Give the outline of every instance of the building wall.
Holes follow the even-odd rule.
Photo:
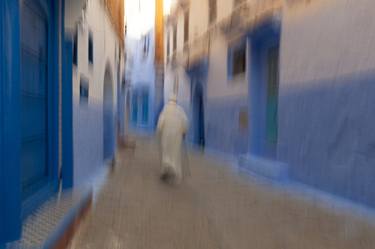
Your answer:
[[[206,121],[206,136],[207,146],[219,151],[234,154],[239,154],[246,153],[248,148],[248,127],[241,127],[240,120],[240,116],[248,115],[248,69],[244,75],[235,76],[232,80],[228,75],[228,62],[229,64],[228,52],[232,46],[236,45],[238,41],[231,41],[220,33],[212,39],[210,46],[207,86]],[[249,49],[246,50],[248,55]],[[247,57],[247,63],[249,62]],[[242,124],[246,126],[247,124]]]
[[[152,29],[145,34],[148,38],[149,45],[148,52],[144,54],[144,36],[140,37],[127,37],[127,45],[126,49],[128,58],[130,58],[127,63],[127,76],[130,81],[130,95],[132,99],[135,96],[140,96],[144,90],[148,92],[148,119],[146,124],[142,123],[141,118],[141,111],[138,107],[138,119],[136,123],[132,122],[131,117],[129,121],[132,130],[147,131],[153,130],[155,121],[155,108],[154,104],[155,92],[155,66],[154,62],[155,46],[154,30]],[[132,113],[133,105],[131,104],[130,110],[130,118]],[[142,106],[139,102],[137,106]],[[130,102],[133,103],[131,99]]]
[[[109,14],[110,20],[111,20],[117,35],[120,39],[121,43],[125,42],[124,41],[124,8],[125,0],[104,0],[106,6]]]
[[[123,64],[119,59],[120,49],[122,45],[113,26],[106,10],[100,0],[93,0],[88,2],[86,16],[83,25],[76,25],[78,32],[78,64],[73,69],[73,122],[74,166],[74,181],[78,184],[89,177],[91,173],[98,169],[104,163],[103,158],[103,108],[104,80],[106,69],[108,68],[112,77],[113,103],[112,102],[114,113],[116,113],[117,103],[118,75],[118,63],[122,72]],[[81,102],[80,91],[80,82],[82,78],[88,78],[89,94],[87,103]],[[89,32],[92,32],[93,42],[93,65],[88,62],[88,40]]]
[[[375,18],[372,11],[375,7],[375,2],[368,0],[334,0],[329,2],[321,1],[313,1],[308,5],[299,5],[285,9],[282,22],[281,53],[281,77],[280,81],[278,159],[289,164],[292,177],[301,181],[349,198],[375,206],[375,192],[373,187],[375,172],[375,133],[373,127],[375,120],[372,114],[374,108],[375,82]]]
[[[246,124],[240,124],[240,116],[247,115],[248,101],[248,78],[247,73],[233,79],[228,78],[228,52],[231,47],[235,45],[238,41],[228,38],[220,32],[210,38],[210,43],[209,56],[202,59],[207,61],[206,77],[203,83],[204,95],[204,110],[205,138],[207,148],[227,153],[239,154],[247,152],[248,146],[248,129]],[[187,73],[188,70],[182,65],[172,66],[171,59],[173,52],[173,26],[177,21],[177,52],[181,53],[183,49],[184,13],[185,10],[180,9],[176,12],[172,12],[175,16],[174,20],[168,23],[165,29],[169,33],[170,51],[170,59],[166,58],[165,81],[164,95],[167,102],[170,95],[173,91],[173,87],[176,75],[178,79],[178,101],[184,108],[188,115],[190,123],[189,138],[192,139],[195,127],[192,101],[193,97],[192,76]],[[191,0],[188,6],[190,16],[189,19],[189,43],[203,35],[209,30],[208,20],[209,8],[208,1]],[[217,22],[221,21],[232,13],[233,5],[233,1],[221,0],[217,0]],[[167,44],[167,37],[165,40],[165,52]]]

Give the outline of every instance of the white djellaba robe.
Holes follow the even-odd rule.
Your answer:
[[[176,177],[175,182],[179,183],[182,179],[182,148],[183,137],[186,133],[188,128],[187,118],[185,113],[181,107],[177,105],[176,100],[176,96],[172,96],[169,101],[164,107],[162,112],[159,117],[157,128],[158,135],[159,135],[161,150],[161,166],[162,174],[167,173],[172,173]]]

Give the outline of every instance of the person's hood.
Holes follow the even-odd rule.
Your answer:
[[[177,95],[176,94],[172,94],[169,98],[169,102],[173,102],[176,103],[177,101]]]

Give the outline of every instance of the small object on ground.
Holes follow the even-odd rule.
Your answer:
[[[169,177],[168,173],[164,172],[166,173],[163,173],[160,177],[161,181],[166,182],[167,182]]]
[[[130,149],[135,149],[136,145],[136,143],[135,139],[128,136],[125,136],[122,140],[122,147]]]

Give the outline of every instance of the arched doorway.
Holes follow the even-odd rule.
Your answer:
[[[114,156],[115,138],[115,127],[113,102],[113,79],[111,71],[109,66],[107,65],[104,77],[103,92],[103,159],[106,161],[112,160]]]
[[[197,81],[198,82],[195,82],[193,98],[193,115],[194,139],[194,143],[202,147],[206,146],[205,145],[205,135],[204,114],[204,107],[203,92],[203,88],[201,82]]]

